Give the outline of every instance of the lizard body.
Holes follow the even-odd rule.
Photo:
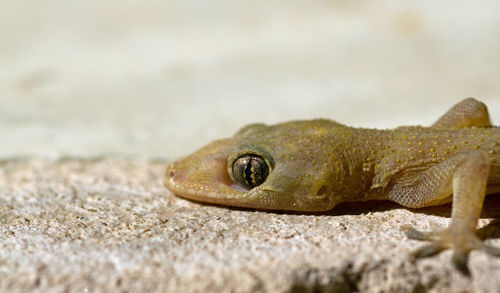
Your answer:
[[[475,234],[477,221],[480,215],[485,194],[500,192],[500,128],[491,125],[487,109],[483,103],[470,98],[455,105],[431,127],[401,127],[391,130],[353,128],[328,120],[293,121],[269,126],[262,124],[253,124],[240,129],[234,137],[215,141],[191,155],[168,166],[165,185],[180,196],[199,201],[225,205],[277,210],[314,211],[328,210],[343,202],[380,199],[393,201],[410,208],[419,208],[453,201],[451,225],[446,230],[433,232],[421,232],[409,229],[407,233],[412,238],[432,241],[430,245],[418,251],[417,256],[432,255],[446,248],[452,248],[454,252],[453,261],[457,268],[467,274],[467,253],[473,249],[481,249],[491,254],[500,255],[500,250],[483,244]]]

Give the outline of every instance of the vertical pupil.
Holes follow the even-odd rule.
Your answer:
[[[249,159],[245,167],[244,173],[245,171],[245,176],[246,182],[250,188],[256,187],[255,186],[252,176],[254,170],[253,169],[254,160],[253,158],[249,158]]]

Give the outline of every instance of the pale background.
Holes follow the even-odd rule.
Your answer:
[[[238,1],[230,0],[126,1],[78,0],[14,1],[0,0],[0,158],[36,155],[50,157],[71,155],[89,157],[110,154],[142,156],[171,160],[187,154],[214,139],[230,136],[240,127],[251,122],[273,123],[292,119],[329,118],[349,125],[384,128],[405,124],[430,124],[449,107],[463,98],[473,95],[488,104],[494,122],[500,123],[500,1],[411,1]]]

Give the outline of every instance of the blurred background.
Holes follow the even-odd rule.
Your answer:
[[[189,153],[215,139],[230,136],[240,127],[251,122],[275,123],[292,119],[328,118],[353,126],[386,128],[406,124],[430,124],[455,103],[468,96],[477,97],[489,106],[493,122],[500,123],[500,2],[496,1],[350,1],[240,0],[104,1],[100,0],[30,1],[0,0],[0,158],[35,155],[53,157],[65,156],[134,155],[172,160]]]

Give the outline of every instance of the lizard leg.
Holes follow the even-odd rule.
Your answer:
[[[485,104],[476,100],[473,98],[467,98],[455,105],[451,108],[441,117],[431,127],[448,128],[466,128],[475,126],[476,127],[490,127],[492,126],[489,115],[488,110]]]
[[[480,215],[485,194],[490,165],[490,161],[487,153],[483,151],[473,151],[460,154],[422,172],[409,183],[407,178],[400,183],[396,182],[389,194],[389,198],[409,207],[420,207],[438,204],[444,201],[453,192],[452,218],[449,227],[443,230],[428,232],[423,232],[412,229],[407,230],[408,238],[431,241],[432,243],[415,252],[417,258],[430,256],[436,254],[445,249],[451,248],[453,252],[453,263],[458,270],[465,274],[469,274],[467,262],[469,252],[474,249],[482,250],[488,254],[500,256],[500,249],[485,245],[476,235],[476,229],[477,221]]]

